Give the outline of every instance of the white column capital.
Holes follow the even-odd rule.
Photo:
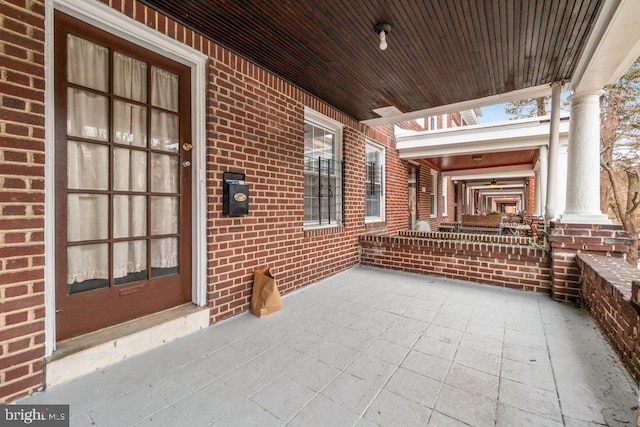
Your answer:
[[[599,102],[599,98],[605,93],[604,90],[598,90],[594,91],[578,92],[568,96],[566,100],[570,102],[572,107],[582,103],[586,103]]]

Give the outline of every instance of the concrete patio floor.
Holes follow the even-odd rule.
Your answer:
[[[71,425],[123,426],[134,425],[173,426],[223,425],[228,426],[341,426],[406,425],[459,426],[582,426],[591,425],[634,426],[637,388],[584,309],[552,301],[548,296],[462,282],[376,269],[356,267],[285,297],[282,311],[261,319],[246,313],[105,369],[22,400],[21,404],[70,403]]]

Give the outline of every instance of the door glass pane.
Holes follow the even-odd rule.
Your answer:
[[[82,90],[73,88],[68,88],[68,100],[67,132],[69,136],[79,137],[104,141],[108,140],[108,98],[97,94]]]
[[[114,142],[121,144],[131,145],[139,147],[146,147],[147,143],[147,109],[145,107],[116,100],[114,103],[114,130],[113,134]]]
[[[141,236],[147,235],[147,223],[146,196],[135,196],[115,195],[113,201],[113,238],[123,238]]]
[[[147,153],[144,151],[132,150],[121,148],[114,148],[113,151],[114,160],[113,187],[115,191],[146,191],[147,187]]]
[[[170,193],[178,193],[179,164],[179,158],[175,156],[154,153],[151,156],[151,192]]]
[[[178,201],[178,197],[160,196],[151,196],[151,235],[174,234],[178,233]]]
[[[162,238],[160,239],[153,239],[151,242],[152,277],[165,276],[163,275],[174,274],[178,272],[178,238]]]
[[[156,67],[152,67],[152,93],[151,102],[153,106],[173,111],[178,111],[178,87],[179,77],[175,74],[169,72]]]
[[[108,244],[96,244],[77,246],[72,246],[67,248],[67,275],[68,293],[71,294],[95,289],[108,287]]]
[[[152,111],[151,132],[151,148],[159,150],[168,151],[177,153],[179,148],[178,131],[178,116],[173,114],[155,110]]]
[[[108,189],[108,164],[109,151],[107,146],[98,144],[88,143],[73,141],[68,141],[67,150],[67,176],[68,188],[73,189],[104,190]]]
[[[135,240],[137,241],[118,242],[113,244],[113,275],[115,285],[118,285],[147,279],[147,242],[143,240]]]
[[[114,94],[121,97],[141,102],[147,103],[147,63],[137,60],[119,52],[114,52]]]
[[[108,49],[87,40],[72,35],[68,35],[67,40],[67,72],[68,82],[105,92],[108,90]]]
[[[67,237],[70,242],[104,239],[108,238],[108,196],[95,194],[68,194],[67,201]]]

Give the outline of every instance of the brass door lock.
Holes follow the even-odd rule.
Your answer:
[[[191,151],[193,147],[192,144],[187,142],[182,145],[183,151],[187,152]]]

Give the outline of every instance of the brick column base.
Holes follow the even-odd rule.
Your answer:
[[[627,253],[632,242],[628,234],[621,225],[599,224],[576,224],[551,222],[547,230],[547,240],[550,244],[552,265],[552,295],[555,300],[566,302],[581,300],[581,274],[576,259],[577,253],[582,253],[621,258]]]

